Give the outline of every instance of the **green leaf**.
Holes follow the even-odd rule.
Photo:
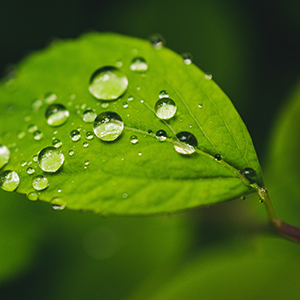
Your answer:
[[[70,208],[91,210],[104,214],[123,215],[165,213],[211,204],[233,199],[253,191],[249,181],[239,173],[240,169],[248,167],[256,171],[258,184],[263,186],[261,169],[250,137],[245,126],[228,98],[213,81],[193,64],[187,65],[180,56],[164,47],[157,49],[146,41],[114,34],[100,34],[94,33],[83,37],[76,41],[66,41],[30,57],[20,66],[17,77],[3,84],[0,90],[1,103],[0,143],[9,147],[11,154],[10,162],[2,170],[15,170],[21,178],[17,192],[28,194],[35,191],[32,185],[32,178],[37,175],[42,175],[48,178],[49,188],[39,192],[39,199],[49,202],[54,198],[58,198]],[[127,78],[129,83],[127,91],[118,100],[106,102],[96,100],[89,92],[89,80],[94,71],[105,66],[117,66]],[[112,142],[105,142],[98,139],[86,140],[85,133],[93,130],[93,125],[82,121],[82,113],[87,108],[95,109],[97,113],[112,111],[118,113],[124,121],[125,128],[119,139]],[[33,159],[41,150],[52,145],[53,139],[59,139],[62,143],[61,149],[65,158],[63,166],[57,173],[44,173]],[[44,115],[48,107],[46,93],[53,93],[57,98],[53,102],[62,104],[69,110],[70,116],[66,123],[55,128],[48,125]],[[152,112],[161,90],[166,90],[177,106],[176,116],[166,122],[161,120]],[[189,131],[198,139],[198,147],[192,155],[182,155],[175,151],[173,138],[177,132]],[[132,60],[137,57],[145,58],[149,70],[144,73],[131,71],[130,67]],[[163,143],[156,138],[155,133],[161,129],[165,130],[169,138]],[[70,139],[70,132],[79,128],[82,138],[76,142]],[[40,130],[43,135],[40,140],[35,140],[30,130]],[[137,137],[138,143],[134,144],[129,141],[133,134]],[[25,171],[30,166],[36,172],[30,175]],[[222,160],[215,160],[215,154],[221,154]],[[74,156],[69,156],[69,150],[74,151]],[[130,96],[134,97],[132,101],[127,100]],[[89,147],[84,147],[83,143],[88,143]],[[34,102],[37,98],[43,102]]]

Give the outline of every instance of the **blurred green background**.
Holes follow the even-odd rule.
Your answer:
[[[299,246],[277,238],[269,231],[263,206],[253,197],[168,217],[130,218],[101,218],[95,214],[69,211],[55,212],[45,203],[32,203],[23,196],[0,191],[0,299],[224,299],[299,299]],[[284,203],[284,188],[272,193],[272,176],[268,177],[274,169],[269,158],[274,141],[270,142],[270,135],[276,118],[288,104],[289,94],[299,80],[300,58],[300,2],[289,0],[266,1],[210,0],[186,1],[172,0],[134,1],[112,1],[72,0],[47,2],[13,0],[0,3],[0,71],[1,77],[7,75],[22,58],[33,51],[41,49],[58,39],[75,38],[91,30],[116,32],[143,38],[158,32],[166,39],[168,47],[179,53],[189,52],[193,55],[195,64],[205,71],[213,74],[213,78],[229,96],[248,127],[263,166],[267,171],[266,179],[275,201]],[[297,222],[300,216],[295,209],[282,205],[285,217]],[[288,169],[275,169],[288,178]]]

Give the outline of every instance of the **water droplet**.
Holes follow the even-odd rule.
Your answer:
[[[58,139],[55,139],[52,141],[52,145],[56,148],[60,148],[62,146],[62,142]]]
[[[120,68],[120,67],[124,66],[123,65],[122,61],[117,61],[116,64],[116,66]]]
[[[147,132],[150,134],[153,132],[150,128]]]
[[[107,102],[105,102],[101,104],[102,109],[103,108],[107,108],[109,105],[109,103]]]
[[[203,108],[203,107],[202,103],[199,103],[198,106],[198,108]]]
[[[219,154],[217,154],[214,156],[215,160],[219,161],[222,160],[222,156]]]
[[[169,98],[169,95],[167,91],[166,90],[162,90],[163,91],[160,91],[159,96],[160,100],[162,98]]]
[[[87,140],[91,140],[95,137],[94,136],[93,132],[89,131],[87,131],[85,135],[85,137]]]
[[[249,167],[242,169],[240,170],[240,174],[244,176],[249,180],[250,184],[252,184],[256,182],[257,180],[257,174],[255,170],[251,168],[247,168]]]
[[[73,140],[71,141],[78,142],[76,141],[80,140],[81,136],[80,132],[77,130],[72,130],[70,133],[70,138]]]
[[[140,152],[139,151],[138,156],[142,156],[142,153]]]
[[[125,199],[129,196],[128,195],[127,193],[123,193],[122,197]]]
[[[42,139],[43,135],[44,134],[40,131],[38,130],[34,132],[33,136],[34,140],[37,140],[38,141]]]
[[[39,175],[35,176],[32,180],[32,185],[35,190],[41,191],[46,189],[49,185],[48,179],[45,177],[41,175]]]
[[[26,133],[24,131],[20,131],[19,133],[18,131],[17,137],[20,139],[24,138]]]
[[[109,101],[118,99],[122,95],[126,92],[128,85],[128,80],[126,76],[118,69],[114,67],[110,66],[106,66],[99,69],[95,71],[92,75],[90,79],[89,92],[96,98],[102,100],[107,100]]]
[[[85,147],[86,149],[89,145],[89,143],[85,142],[83,144],[84,149]]]
[[[128,108],[129,106],[129,105],[127,102],[123,102],[123,108]]]
[[[62,199],[56,197],[52,199],[50,203],[51,203],[51,205],[54,210],[59,210],[57,211],[65,209],[66,205],[66,201],[65,203]]]
[[[50,104],[54,102],[56,99],[57,101],[57,96],[53,93],[47,93],[44,98],[44,102],[48,104]]]
[[[134,100],[133,96],[128,96],[127,100],[129,101],[129,102]]]
[[[26,195],[29,200],[32,201],[37,201],[38,199],[38,194],[35,192],[31,192]]]
[[[88,123],[92,123],[95,119],[97,117],[97,113],[95,111],[91,110],[87,109],[89,110],[84,111],[83,116],[82,114],[83,120],[84,122]]]
[[[42,100],[38,99],[36,100],[32,103],[32,107],[34,111],[40,110],[39,109],[43,104]]]
[[[198,144],[196,137],[191,133],[189,132],[184,132],[186,131],[178,133],[174,139],[174,147],[176,151],[177,152],[181,154],[188,155],[194,153]]]
[[[167,120],[172,118],[175,114],[177,109],[175,102],[172,99],[168,98],[162,98],[158,100],[155,105],[155,112],[157,117],[161,119]]]
[[[165,130],[158,130],[156,133],[156,138],[160,141],[165,141],[167,138],[167,134]]]
[[[42,150],[39,154],[38,161],[39,159],[39,165],[41,169],[45,172],[55,172],[59,170],[63,164],[64,162],[64,156],[61,150],[57,149],[53,147],[47,147]]]
[[[38,155],[34,155],[33,157],[33,161],[36,162],[38,161]]]
[[[27,161],[22,161],[21,164],[22,168],[23,167],[27,165]]]
[[[137,144],[138,143],[138,139],[136,135],[132,135],[130,138],[130,142],[133,144]]]
[[[69,150],[68,154],[71,156],[75,155],[74,154],[74,151],[73,150]]]
[[[98,115],[94,122],[94,132],[98,138],[104,141],[113,141],[117,139],[121,134],[124,128],[124,124],[121,117],[116,113],[114,112],[108,111],[102,113]]]
[[[33,167],[28,167],[26,171],[28,175],[33,175],[31,174],[35,173],[35,169],[31,168]]]
[[[131,63],[130,68],[132,71],[139,72],[146,72],[148,68],[148,66],[145,59],[141,57],[136,57],[138,58],[134,58]]]
[[[185,64],[188,65],[190,65],[192,63],[193,59],[191,54],[189,53],[186,53],[182,54],[183,59]]]
[[[69,112],[64,105],[60,104],[51,104],[47,109],[45,114],[47,121],[48,125],[54,127],[63,125],[68,119],[69,117]]]
[[[245,200],[247,198],[245,196],[241,196],[240,198],[241,200]]]
[[[36,131],[36,130],[39,128],[35,125],[32,124],[28,126],[28,132],[32,133]]]
[[[58,189],[57,192],[60,193],[63,191],[60,189]]]
[[[213,77],[213,75],[209,73],[205,74],[204,78],[208,80],[211,80]]]
[[[10,157],[10,152],[8,148],[5,145],[1,145],[0,143],[0,169],[6,165],[9,161]]]
[[[19,185],[20,181],[20,179],[18,175],[15,171],[7,170],[0,175],[0,186],[4,191],[8,191],[11,192],[17,189]]]
[[[160,49],[165,45],[165,41],[163,37],[161,35],[157,34],[150,36],[149,40],[150,40],[151,45],[156,49]]]

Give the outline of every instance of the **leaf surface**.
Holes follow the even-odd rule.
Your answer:
[[[54,198],[59,198],[66,203],[68,208],[91,210],[104,214],[123,215],[167,213],[230,200],[253,191],[248,181],[238,171],[249,166],[257,172],[257,184],[263,185],[261,169],[250,137],[244,124],[229,99],[214,82],[193,64],[186,65],[181,56],[164,47],[156,49],[147,41],[114,34],[100,34],[94,33],[82,37],[76,41],[65,41],[30,57],[21,64],[17,77],[3,84],[0,90],[0,143],[9,147],[11,154],[10,161],[2,170],[15,170],[21,178],[17,192],[27,194],[34,191],[31,179],[38,174],[48,178],[49,188],[39,192],[39,199],[50,202]],[[88,92],[89,80],[94,71],[105,66],[117,66],[127,78],[129,83],[128,88],[122,97],[114,101],[105,102],[96,99]],[[104,142],[95,137],[91,140],[86,140],[85,133],[93,130],[93,124],[83,122],[82,114],[88,107],[99,113],[112,110],[120,115],[125,125],[124,131],[118,139],[112,142]],[[53,139],[59,139],[62,143],[61,149],[65,158],[62,168],[53,174],[43,172],[33,158],[43,149],[52,145]],[[48,92],[57,96],[53,103],[63,104],[71,115],[65,125],[53,128],[46,123],[45,112],[48,105],[45,96]],[[167,121],[160,120],[153,111],[161,90],[166,90],[177,106],[176,116]],[[197,139],[198,145],[195,153],[188,155],[179,154],[174,149],[174,135],[183,131],[191,132]],[[149,69],[144,73],[131,71],[130,65],[135,57],[143,57],[146,61]],[[161,143],[154,134],[162,129],[167,132],[168,139]],[[69,136],[71,131],[78,129],[81,134],[81,139],[75,143]],[[40,140],[34,140],[31,124],[44,135]],[[137,137],[138,143],[133,145],[130,141],[132,134]],[[30,175],[26,171],[31,166],[36,172]],[[223,158],[219,162],[213,157],[219,153]],[[69,156],[69,150],[74,151],[74,156]],[[128,101],[128,97],[133,97],[133,101]],[[35,102],[38,98],[42,102]]]

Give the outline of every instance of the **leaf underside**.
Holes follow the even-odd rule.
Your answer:
[[[126,215],[168,213],[234,199],[253,191],[252,187],[241,180],[238,170],[248,167],[253,168],[257,173],[257,183],[263,186],[261,169],[250,137],[244,124],[229,99],[213,81],[206,78],[204,73],[193,64],[186,65],[181,56],[166,48],[156,49],[147,41],[110,33],[105,34],[91,33],[75,41],[63,41],[26,59],[20,66],[16,78],[3,83],[0,89],[0,144],[8,146],[11,152],[10,162],[0,171],[13,170],[19,174],[21,180],[17,192],[27,194],[34,191],[32,184],[32,178],[37,175],[45,175],[49,181],[49,186],[45,191],[38,192],[40,200],[50,202],[54,197],[58,197],[67,203],[67,208],[90,210],[107,215]],[[97,100],[88,92],[89,80],[94,70],[104,66],[117,66],[127,76],[129,83],[126,93],[118,100],[107,102],[109,107],[103,107],[105,102]],[[87,108],[93,109],[99,114],[105,111],[115,111],[122,117],[125,128],[120,138],[113,142],[104,142],[95,137],[91,140],[86,140],[85,133],[93,130],[93,124],[83,123],[82,114]],[[60,139],[65,159],[63,167],[55,174],[44,173],[33,160],[33,156],[46,147],[51,146],[54,138]],[[58,96],[54,103],[64,104],[70,112],[70,117],[64,125],[54,128],[46,123],[45,112],[48,104],[44,103],[39,109],[33,109],[32,103],[37,99],[43,100],[46,93],[53,93]],[[161,90],[166,90],[177,106],[177,113],[170,121],[162,121],[152,112]],[[198,150],[190,155],[181,155],[174,150],[172,138],[175,134],[182,131],[192,132],[198,140]],[[129,68],[134,57],[142,57],[147,61],[148,69],[145,73],[134,72]],[[28,125],[35,125],[43,134],[42,140],[36,141],[28,130]],[[170,138],[164,142],[156,140],[155,133],[161,129],[165,130]],[[80,128],[81,138],[78,142],[72,141],[69,135],[71,131]],[[132,144],[129,138],[135,134],[138,139],[138,144]],[[29,175],[26,171],[29,166],[35,169],[35,174]],[[218,161],[214,159],[215,154],[221,154],[222,160]],[[73,156],[67,155],[70,150],[75,151]],[[88,142],[89,147],[83,147],[84,142]],[[127,101],[129,96],[133,97],[133,101]],[[129,106],[124,108],[125,100]]]

